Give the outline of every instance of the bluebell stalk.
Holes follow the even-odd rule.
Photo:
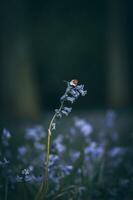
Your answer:
[[[63,81],[66,82],[67,86],[66,90],[64,94],[60,99],[60,105],[59,109],[55,109],[55,112],[52,119],[51,120],[48,129],[47,147],[47,151],[45,165],[44,179],[41,184],[40,189],[35,199],[36,200],[43,200],[48,190],[48,173],[49,161],[51,146],[51,137],[52,131],[56,129],[56,120],[57,118],[61,118],[63,115],[68,116],[72,109],[73,108],[65,106],[65,103],[68,102],[72,104],[77,100],[80,95],[83,96],[84,96],[88,93],[86,92],[88,91],[84,90],[84,85],[78,85],[78,81],[75,79],[70,81]]]

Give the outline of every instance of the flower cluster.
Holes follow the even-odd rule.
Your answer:
[[[72,109],[73,108],[64,106],[65,101],[66,102],[70,102],[72,104],[77,100],[80,95],[83,96],[85,96],[87,94],[87,90],[84,90],[84,85],[78,85],[78,81],[76,80],[71,80],[70,82],[66,81],[65,82],[67,83],[67,87],[65,92],[63,96],[60,98],[61,106],[59,109],[55,109],[56,114],[57,112],[57,117],[62,117],[62,115],[64,115],[68,116]]]
[[[34,176],[33,171],[34,167],[32,166],[27,167],[29,168],[25,168],[22,170],[20,175],[17,175],[16,180],[18,182],[26,182],[33,183],[37,181],[37,177]]]
[[[6,129],[4,127],[2,134],[2,142],[4,146],[8,146],[9,144],[9,140],[11,137],[11,136],[10,132]]]
[[[51,150],[49,155],[48,170],[48,177],[49,183],[48,192],[45,199],[48,200],[54,199],[73,200],[88,200],[88,198],[97,200],[102,199],[128,199],[132,199],[133,183],[133,167],[132,169],[133,161],[132,135],[129,137],[131,144],[127,146],[127,140],[121,140],[127,138],[127,134],[119,134],[122,129],[118,129],[119,124],[116,125],[116,115],[114,111],[108,111],[104,117],[94,116],[88,119],[88,115],[83,117],[74,117],[72,126],[71,118],[68,118],[65,126],[66,128],[63,127],[59,134],[53,135],[53,141],[51,145]],[[19,199],[21,200],[34,199],[39,186],[46,178],[44,171],[45,168],[44,161],[47,155],[46,143],[46,133],[44,128],[39,125],[34,125],[34,126],[26,128],[18,134],[12,134],[5,128],[0,134],[0,195],[1,199]],[[60,117],[63,115],[68,115],[71,111],[72,108],[65,105],[67,103],[73,103],[80,95],[83,96],[87,93],[84,89],[84,85],[78,85],[77,80],[73,80],[67,83],[67,88],[65,93],[61,98],[61,107],[56,111],[54,116],[52,119],[52,127],[50,126],[51,131],[54,126],[56,117]]]

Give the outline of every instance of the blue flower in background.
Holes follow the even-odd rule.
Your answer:
[[[97,123],[97,119],[95,122],[97,126],[96,129],[86,118],[80,117],[73,117],[73,124],[68,121],[60,132],[62,134],[53,134],[52,150],[51,150],[48,164],[49,182],[49,189],[46,198],[47,200],[56,199],[61,199],[65,200],[70,199],[88,200],[88,198],[99,200],[102,196],[104,189],[109,197],[108,199],[117,199],[119,196],[119,192],[124,192],[128,195],[129,188],[132,192],[132,186],[133,182],[132,177],[133,172],[132,167],[133,148],[128,146],[124,147],[120,140],[121,137],[124,137],[124,134],[119,134],[121,129],[117,129],[115,121],[116,119],[115,115],[110,111]],[[0,194],[4,194],[6,188],[8,185],[9,193],[8,199],[14,195],[18,198],[20,194],[26,193],[28,200],[30,197],[34,200],[34,195],[37,189],[45,179],[44,168],[45,168],[44,161],[46,158],[46,134],[43,127],[37,125],[26,129],[26,131],[22,134],[11,134],[6,128],[1,132],[0,165]],[[63,106],[60,115],[68,115],[71,111],[72,107]],[[103,136],[101,140],[101,132],[103,132]],[[17,188],[21,188],[18,193]],[[73,99],[77,99],[76,95]],[[70,97],[73,95],[69,93]],[[80,93],[78,90],[78,96]],[[73,93],[74,96],[77,93]],[[116,139],[111,139],[115,137]],[[114,196],[112,197],[112,192]]]
[[[57,150],[58,153],[63,153],[64,151],[65,153],[66,147],[63,143],[63,136],[61,134],[59,135],[54,139],[53,144],[54,149]]]
[[[34,142],[34,146],[37,151],[44,151],[45,147],[43,146],[45,145],[38,142]]]
[[[24,146],[20,146],[22,147],[18,147],[18,152],[20,156],[24,156],[27,152],[27,148]]]
[[[10,163],[6,158],[5,156],[3,160],[0,160],[0,167],[4,167]]]
[[[42,126],[34,126],[36,127],[28,128],[26,129],[25,138],[28,140],[40,141],[41,139],[45,138],[46,134]]]
[[[11,137],[11,136],[10,132],[6,129],[4,127],[2,134],[2,142],[4,146],[8,146],[9,144],[9,140]]]
[[[80,157],[81,156],[81,152],[80,151],[72,150],[71,150],[69,154],[70,154],[71,161],[73,162],[77,161]]]
[[[104,146],[103,145],[99,145],[95,142],[91,142],[89,146],[87,146],[84,150],[85,155],[90,155],[92,159],[93,158],[94,160],[102,156],[104,152]]]
[[[93,132],[93,128],[91,124],[87,122],[83,119],[77,118],[76,117],[74,121],[76,121],[74,123],[75,127],[79,128],[81,132],[81,134],[82,132],[85,137],[91,136],[89,135]]]
[[[106,115],[105,120],[106,125],[108,128],[112,128],[114,126],[116,119],[116,115],[115,111],[111,110],[109,110]]]
[[[126,152],[126,149],[122,147],[114,147],[110,149],[108,153],[110,155],[108,156],[115,157],[120,156]]]

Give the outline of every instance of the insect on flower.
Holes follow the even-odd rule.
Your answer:
[[[70,81],[70,85],[75,87],[76,85],[77,87],[78,81],[79,80],[74,79]]]

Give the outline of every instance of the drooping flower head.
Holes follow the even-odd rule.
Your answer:
[[[69,113],[70,113],[72,109],[73,108],[64,106],[65,102],[69,102],[69,103],[73,104],[80,95],[83,96],[85,96],[87,94],[87,90],[84,90],[84,85],[78,85],[78,81],[77,79],[73,79],[70,81],[64,81],[67,83],[67,87],[65,92],[63,96],[61,96],[60,101],[61,101],[61,105],[62,105],[60,109],[56,109],[55,112],[56,112],[58,117],[62,117],[62,114],[66,115],[67,117]]]

